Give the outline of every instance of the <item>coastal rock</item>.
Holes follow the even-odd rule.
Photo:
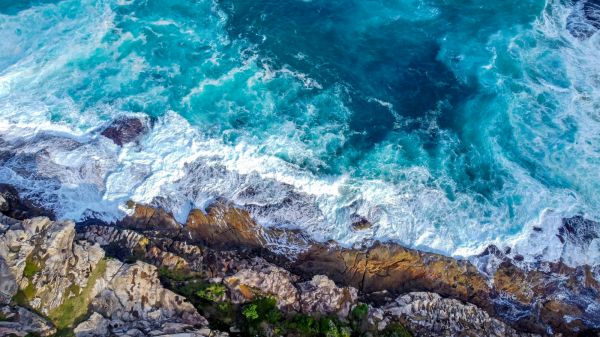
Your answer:
[[[190,213],[185,226],[186,232],[191,239],[215,247],[228,248],[235,247],[260,248],[265,246],[267,242],[262,227],[255,222],[247,211],[236,208],[228,204],[221,202],[217,202],[208,208],[206,213],[196,209]]]
[[[147,118],[137,117],[124,117],[115,120],[105,129],[101,132],[101,135],[110,139],[117,145],[121,146],[134,141],[140,137],[140,135],[148,131],[149,125]]]
[[[160,208],[155,208],[150,206],[138,204],[130,201],[127,205],[131,212],[130,214],[119,221],[116,225],[123,228],[132,229],[142,231],[160,232],[161,235],[168,237],[175,237],[179,235],[182,227],[174,218],[171,214]]]
[[[243,269],[231,276],[225,278],[224,283],[231,291],[234,302],[243,303],[251,300],[257,297],[263,297],[268,296],[276,298],[279,307],[297,309],[298,305],[298,291],[293,284],[298,278],[282,268],[277,267],[259,258],[253,259],[251,268]]]
[[[3,257],[0,257],[0,304],[5,304],[9,303],[12,297],[17,293],[18,287],[16,280],[11,270],[6,262]]]
[[[79,290],[86,286],[89,275],[103,257],[104,253],[100,247],[86,242],[74,243],[75,231],[73,222],[53,222],[46,218],[33,218],[11,226],[0,239],[0,255],[12,273],[20,289],[24,291],[28,302],[31,307],[47,315],[60,306],[66,298],[78,295]]]
[[[144,335],[151,333],[156,334],[179,333],[208,325],[206,319],[199,314],[193,306],[182,297],[164,288],[159,281],[158,274],[155,266],[140,262],[131,265],[108,259],[106,273],[101,281],[96,284],[97,296],[91,300],[90,306],[93,313],[89,319],[76,327],[77,336],[92,336],[125,335],[133,329],[139,331]],[[108,334],[98,333],[107,330]]]
[[[104,258],[104,250],[97,244],[86,241],[75,241],[75,224],[70,221],[55,222],[42,217],[21,221],[15,221],[3,225],[3,231],[0,237],[0,277],[4,303],[12,298],[18,303],[22,303],[47,316],[60,327],[67,327],[91,309],[89,318],[75,328],[76,336],[127,336],[133,331],[139,331],[139,336],[189,333],[195,336],[213,335],[218,333],[205,328],[208,323],[186,299],[166,289],[160,283],[156,267],[142,262],[130,264]],[[56,332],[51,323],[22,308],[6,306],[1,309],[8,314],[9,321],[0,323],[0,331],[17,331],[19,336],[29,332],[35,332],[45,336]],[[136,238],[141,241],[141,234],[109,237],[123,241],[126,236],[132,241]],[[97,234],[96,239],[106,239]]]
[[[143,238],[128,230],[116,234],[115,229],[96,230],[105,233],[95,239],[107,242],[121,240],[119,246],[135,247],[131,251],[140,250],[139,256],[151,263],[172,270],[199,272],[210,277],[225,279],[236,302],[244,302],[256,296],[267,295],[278,297],[297,298],[298,302],[279,300],[285,307],[302,308],[302,296],[309,298],[301,290],[309,283],[299,283],[287,274],[281,274],[282,285],[277,284],[262,268],[286,271],[305,277],[325,275],[338,285],[353,287],[371,298],[385,290],[386,297],[417,291],[433,292],[445,297],[474,304],[491,316],[508,323],[514,328],[524,331],[570,335],[590,331],[600,326],[599,298],[600,292],[595,271],[588,266],[573,268],[562,263],[538,262],[533,266],[495,247],[491,247],[475,261],[477,268],[472,262],[407,248],[391,243],[375,243],[367,248],[346,248],[330,243],[325,244],[310,241],[296,232],[287,231],[284,235],[301,238],[286,241],[302,245],[295,255],[277,255],[269,246],[277,236],[273,229],[263,229],[251,219],[249,214],[230,205],[218,203],[207,212],[194,211],[178,236],[161,230],[152,230],[154,222],[159,228],[167,228],[175,222],[169,214],[158,212],[159,216],[147,216],[141,223]],[[593,226],[581,226],[572,220],[566,220],[562,234],[565,241],[588,244],[596,240]],[[259,253],[269,261],[258,268],[252,257]],[[330,312],[337,311],[308,305],[311,310]],[[151,208],[143,208],[142,214],[153,214]],[[292,294],[294,287],[299,291],[297,296]],[[201,243],[201,248],[189,243]],[[140,242],[152,242],[145,246]],[[279,290],[281,285],[287,291]]]
[[[52,219],[54,218],[54,213],[39,206],[31,200],[21,198],[17,190],[13,186],[5,184],[0,184],[0,212],[5,215],[9,216],[10,218],[22,220],[35,217],[42,216],[48,217]]]
[[[357,303],[358,295],[358,290],[352,287],[345,287],[343,288],[337,287],[335,283],[326,276],[322,275],[315,275],[310,281],[304,282],[299,284],[300,294],[300,303],[301,311],[305,313],[318,313],[324,315],[335,314],[341,317],[345,317],[349,314],[351,307]]]
[[[6,305],[0,307],[0,314],[3,318],[0,322],[0,336],[8,336],[12,335],[17,336],[29,336],[33,335],[46,336],[51,336],[55,334],[56,330],[52,324],[47,320],[32,312],[22,307],[15,307]]]
[[[424,292],[413,292],[401,296],[383,308],[383,313],[379,318],[385,322],[384,326],[394,321],[401,322],[417,335],[421,337],[464,336],[515,337],[534,337],[539,335],[524,333],[519,333],[504,323],[489,316],[486,312],[471,304],[466,304],[454,299],[443,298],[437,294]]]
[[[368,293],[386,290],[397,293],[409,292],[418,289],[439,293],[445,296],[468,300],[484,308],[492,308],[489,296],[490,290],[485,278],[468,261],[462,261],[440,255],[422,252],[391,244],[376,243],[369,248],[362,250],[315,244],[305,253],[300,255],[294,263],[294,267],[299,273],[313,275],[323,274],[329,276],[337,283],[350,285]]]

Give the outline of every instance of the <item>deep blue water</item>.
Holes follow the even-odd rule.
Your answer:
[[[0,116],[6,126],[38,124],[69,128],[75,134],[93,135],[101,125],[121,114],[142,113],[158,119],[157,129],[169,127],[163,116],[174,114],[183,117],[206,144],[198,148],[185,141],[162,142],[152,137],[137,150],[116,154],[119,165],[97,175],[96,202],[102,203],[174,193],[172,166],[152,166],[152,158],[179,153],[173,161],[219,157],[229,170],[291,185],[308,196],[320,216],[297,223],[319,238],[351,242],[367,237],[386,238],[445,252],[465,252],[490,242],[509,240],[521,234],[547,210],[598,218],[600,203],[600,57],[600,40],[582,6],[595,1],[511,0],[493,2],[446,0],[262,0],[64,1],[0,1]],[[190,202],[198,206],[223,195],[243,205],[280,204],[278,191],[254,200],[242,200],[239,192],[250,183],[213,173],[195,183],[216,188],[186,186]],[[367,233],[353,233],[347,226],[354,215],[364,216],[377,225]],[[114,183],[125,171],[139,178],[129,191],[114,192]],[[3,179],[27,185],[12,163],[7,163]],[[294,225],[293,217],[284,218],[260,214],[270,225]],[[189,140],[190,135],[179,127],[167,133]],[[92,178],[82,174],[67,181],[74,186]],[[106,212],[106,207],[87,205],[91,211]],[[71,167],[59,158],[52,165]],[[73,197],[61,195],[61,206]]]

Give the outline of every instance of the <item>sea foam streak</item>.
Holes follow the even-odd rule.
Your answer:
[[[502,128],[486,130],[485,146],[509,177],[490,199],[513,200],[513,205],[493,201],[461,188],[449,172],[429,169],[425,164],[397,166],[393,160],[399,149],[391,140],[378,143],[361,161],[375,164],[374,172],[388,169],[394,179],[377,178],[351,170],[323,173],[329,151],[343,148],[348,136],[345,132],[351,112],[343,98],[347,89],[341,85],[328,86],[288,67],[273,69],[247,41],[231,40],[224,29],[228,19],[215,3],[203,2],[200,11],[209,19],[199,24],[151,16],[148,26],[136,32],[136,20],[116,12],[133,3],[85,2],[76,16],[65,14],[76,2],[64,1],[0,16],[0,30],[11,48],[0,55],[0,143],[7,154],[1,159],[0,180],[19,186],[27,196],[57,211],[59,217],[81,219],[92,216],[112,220],[124,215],[119,208],[128,200],[158,204],[172,211],[181,222],[192,207],[204,208],[217,198],[225,198],[249,210],[262,225],[301,228],[318,240],[333,239],[347,245],[373,240],[391,240],[427,250],[462,256],[474,255],[490,244],[513,247],[513,254],[556,260],[563,258],[570,264],[599,264],[598,242],[580,249],[565,249],[556,235],[562,217],[579,214],[598,220],[600,122],[597,115],[600,83],[592,74],[598,73],[600,53],[598,33],[585,41],[574,38],[563,26],[571,10],[551,1],[531,29],[514,29],[508,51],[491,52],[504,44],[506,36],[492,36],[484,53],[485,62],[476,70],[481,82],[505,93],[495,103],[506,106],[505,114],[490,118],[507,118],[518,139],[509,142],[498,138]],[[153,40],[171,34],[183,34],[203,48],[192,48],[199,61],[189,68],[175,63],[154,64],[140,51]],[[138,141],[120,148],[98,133],[113,117],[138,111],[158,115],[151,130]],[[441,156],[452,156],[457,137],[431,123],[445,141]],[[261,131],[260,120],[278,119],[278,110],[294,107],[290,119]],[[350,224],[358,214],[375,224],[367,230],[353,231]],[[457,74],[467,71],[451,61],[450,41],[439,54]],[[505,73],[506,55],[522,60],[514,78]],[[550,69],[534,60],[544,58],[557,62],[564,71]],[[395,105],[375,97],[369,99],[392,111]],[[239,123],[256,127],[245,130],[221,126]],[[562,141],[556,126],[577,140]],[[523,162],[549,170],[534,174]],[[435,19],[439,12],[430,8],[423,20]],[[38,27],[31,23],[43,17],[48,22]],[[324,113],[326,122],[311,123]],[[544,104],[557,107],[548,112]],[[544,228],[542,235],[532,228]],[[196,114],[198,105],[204,114]]]

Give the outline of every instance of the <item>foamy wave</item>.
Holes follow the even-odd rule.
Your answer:
[[[332,239],[348,246],[377,240],[390,240],[422,249],[460,256],[476,255],[492,243],[533,260],[540,256],[551,261],[562,259],[571,264],[599,264],[598,242],[581,249],[568,247],[555,236],[563,217],[578,214],[598,219],[600,215],[594,207],[600,179],[598,168],[600,133],[597,112],[600,82],[593,74],[598,73],[599,34],[585,41],[577,39],[561,28],[567,16],[565,8],[551,1],[543,17],[529,30],[513,39],[508,52],[529,66],[541,57],[555,57],[563,63],[566,73],[539,75],[550,69],[524,68],[521,85],[527,89],[509,97],[507,118],[520,137],[518,152],[577,186],[578,190],[544,183],[544,171],[534,177],[505,146],[488,134],[489,149],[501,168],[510,174],[503,186],[487,199],[459,187],[447,171],[433,171],[420,165],[388,167],[395,179],[369,179],[348,173],[325,175],[315,173],[297,163],[309,163],[310,168],[328,167],[323,158],[329,144],[337,149],[343,147],[349,112],[338,95],[339,87],[327,88],[309,76],[287,68],[273,69],[243,43],[239,50],[252,56],[228,64],[218,48],[235,44],[221,31],[227,17],[213,7],[217,28],[196,39],[207,43],[211,56],[203,63],[212,77],[203,73],[182,97],[161,96],[170,89],[158,84],[123,99],[144,107],[173,98],[183,111],[204,98],[209,89],[230,86],[247,94],[248,106],[269,118],[276,109],[275,98],[267,89],[278,79],[295,95],[315,92],[315,100],[298,104],[309,120],[320,110],[338,109],[325,115],[329,123],[314,130],[300,130],[293,120],[286,120],[257,137],[242,133],[234,143],[216,137],[207,120],[178,111],[161,111],[152,128],[140,139],[121,148],[98,133],[111,119],[130,112],[122,101],[99,101],[87,106],[71,98],[62,86],[88,75],[66,68],[95,52],[99,45],[111,50],[110,59],[116,74],[98,85],[112,95],[145,71],[154,70],[174,77],[183,70],[177,65],[154,69],[138,54],[119,55],[120,48],[134,42],[145,43],[146,35],[121,34],[108,45],[106,35],[116,29],[113,12],[106,3],[85,4],[89,13],[62,19],[46,31],[32,24],[41,14],[35,9],[23,11],[16,17],[1,17],[0,31],[7,31],[25,22],[32,25],[30,35],[48,39],[48,49],[40,50],[30,47],[1,55],[0,90],[0,141],[4,151],[0,158],[0,180],[18,186],[25,196],[57,211],[59,217],[81,220],[92,216],[111,221],[124,215],[121,206],[129,200],[160,205],[173,212],[182,223],[192,207],[204,208],[218,198],[225,198],[250,211],[262,225],[300,228],[319,241]],[[382,169],[399,150],[396,143],[381,141],[364,159]],[[475,70],[484,84],[503,85],[508,78],[490,76],[500,57],[494,50],[488,65]],[[557,100],[559,115],[550,115],[537,103],[542,94]],[[441,154],[451,156],[456,140],[432,122],[431,126],[447,143]],[[563,132],[575,123],[578,127],[571,135],[578,141],[560,143],[562,133],[544,123],[550,118]],[[156,29],[172,28],[189,33],[184,24],[152,19]],[[374,225],[364,230],[353,230],[351,224],[357,216],[366,218]],[[395,114],[393,104],[373,97],[373,101]],[[16,35],[8,37],[9,43],[21,46],[29,45]],[[540,48],[524,48],[522,40],[539,42]],[[219,101],[208,108],[231,108],[227,101]],[[421,20],[433,19],[439,14],[428,9]],[[565,45],[557,49],[549,42],[559,42]],[[548,148],[548,138],[558,141]],[[458,78],[465,70],[456,68]],[[577,143],[576,149],[563,149]],[[92,72],[103,72],[102,66]]]

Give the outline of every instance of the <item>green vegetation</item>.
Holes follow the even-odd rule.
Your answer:
[[[222,284],[212,283],[207,286],[197,291],[196,294],[200,298],[208,301],[217,302],[225,295],[226,289]]]
[[[29,278],[31,278],[36,274],[42,270],[43,266],[38,264],[40,263],[35,261],[34,260],[32,254],[30,254],[26,259],[25,263],[25,267],[23,272],[23,276]]]
[[[405,327],[399,324],[393,324],[389,326],[382,332],[381,336],[384,337],[413,337],[412,333],[408,331]]]
[[[79,291],[79,287],[71,289],[71,291],[74,296],[65,299],[61,305],[50,312],[48,316],[57,327],[61,334],[56,336],[70,336],[71,334],[70,328],[87,313],[90,300],[90,293],[97,280],[103,275],[106,270],[106,260],[102,259],[97,265],[92,272],[85,287]]]
[[[58,329],[56,333],[53,337],[75,337],[75,334],[73,328],[61,328],[63,329]]]
[[[193,275],[190,275],[190,274],[180,270],[172,270],[168,268],[164,267],[162,267],[158,269],[159,275],[159,277],[163,278],[167,278],[171,280],[178,281],[184,281],[193,279]]]
[[[250,304],[243,308],[242,313],[246,320],[251,321],[256,321],[259,319],[259,315],[257,311],[257,305],[255,304]]]

